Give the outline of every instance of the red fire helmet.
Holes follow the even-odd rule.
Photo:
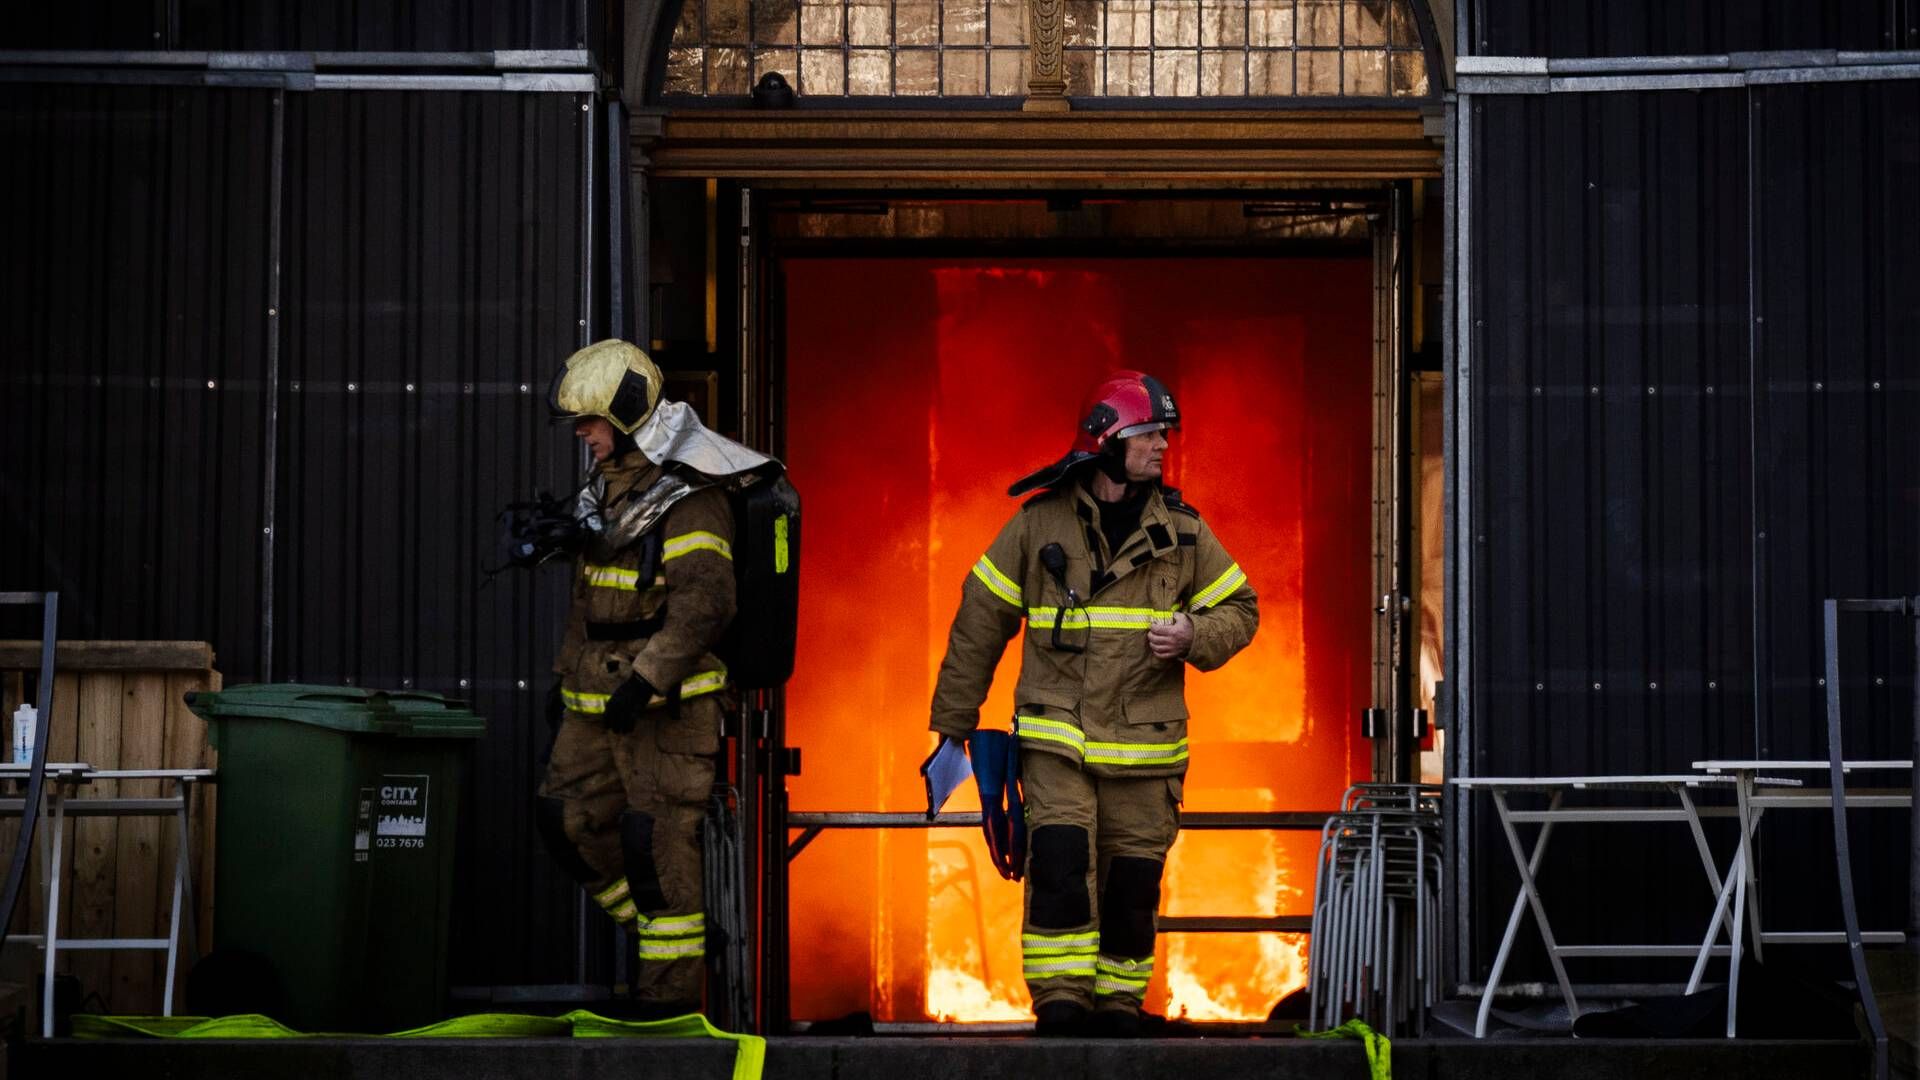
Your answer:
[[[1123,438],[1156,430],[1177,429],[1179,425],[1178,409],[1171,394],[1157,379],[1138,371],[1122,370],[1113,373],[1090,390],[1080,410],[1081,417],[1072,450],[1090,453],[1098,452],[1111,438]]]
[[[1172,395],[1160,381],[1136,370],[1115,371],[1092,388],[1084,400],[1072,448],[1063,458],[1022,478],[1009,488],[1009,495],[1017,496],[1027,491],[1059,484],[1074,467],[1098,457],[1111,440],[1154,431],[1179,428],[1179,413]]]

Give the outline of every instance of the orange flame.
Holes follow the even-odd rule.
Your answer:
[[[1167,482],[1183,486],[1261,593],[1261,629],[1252,646],[1219,672],[1189,675],[1193,761],[1185,796],[1189,810],[1326,809],[1367,763],[1353,720],[1369,686],[1370,277],[1366,260],[1177,259],[980,261],[803,259],[786,262],[788,463],[806,500],[806,584],[797,672],[786,693],[789,741],[804,748],[806,771],[789,787],[795,810],[923,810],[917,767],[932,743],[924,727],[934,678],[967,569],[1015,509],[1005,485],[1066,450],[1083,388],[1117,366],[1152,370],[1178,395],[1188,426],[1174,441]],[[828,832],[791,864],[793,1015],[823,1019],[866,1010],[881,1020],[999,1020],[1030,1016],[1018,949],[1022,890],[994,874],[977,831]],[[1171,854],[1163,888],[1167,915],[1268,915],[1308,910],[1317,834],[1186,833]],[[1197,1019],[1258,1019],[1304,981],[1305,943],[1297,934],[1164,934],[1148,1008]],[[1018,663],[1018,643],[1003,658],[982,726],[1006,728]],[[973,792],[963,789],[948,809],[977,808]]]

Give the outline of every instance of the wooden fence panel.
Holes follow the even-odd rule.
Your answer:
[[[201,642],[62,642],[57,649],[53,715],[49,723],[47,761],[82,761],[101,769],[207,768],[215,764],[205,725],[183,702],[185,693],[221,688],[210,648]],[[162,938],[168,933],[178,829],[172,817],[72,819],[64,835],[61,937]],[[79,978],[85,1009],[122,1014],[158,1014],[163,1002],[165,960],[163,951],[63,951],[58,968]],[[175,1011],[183,1010],[185,977],[197,953],[211,945],[214,868],[214,791],[196,784],[191,814],[192,880],[175,991]],[[37,643],[0,641],[0,706],[7,720],[37,679]],[[10,926],[16,932],[39,932],[45,925],[46,852],[50,833],[39,832],[29,880]],[[156,781],[97,781],[74,793],[76,797],[160,797],[171,793],[173,786]],[[11,859],[19,819],[0,819],[0,861]]]

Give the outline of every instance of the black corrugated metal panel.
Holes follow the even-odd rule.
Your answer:
[[[1667,0],[1475,0],[1473,11],[1471,50],[1477,54],[1563,57],[1597,57],[1717,54],[1738,51],[1805,49],[1874,50],[1920,47],[1920,5],[1908,0],[1706,0],[1678,3]]]
[[[1919,592],[1920,395],[1911,311],[1920,274],[1911,192],[1920,188],[1917,83],[1689,93],[1474,98],[1473,244],[1475,569],[1472,770],[1480,775],[1684,772],[1692,759],[1817,751],[1818,599],[1832,592]],[[1547,889],[1584,898],[1556,909],[1561,941],[1682,941],[1702,928],[1711,900],[1682,829],[1564,828],[1543,871]],[[1868,748],[1895,746],[1912,685],[1900,637],[1883,628],[1852,672],[1861,687],[1884,680],[1848,721]],[[1477,977],[1484,974],[1518,881],[1489,811],[1474,845]],[[1818,820],[1779,826],[1772,839],[1805,843],[1814,873],[1768,886],[1784,927],[1821,884]],[[1649,878],[1681,882],[1669,908],[1647,902]],[[1861,875],[1882,917],[1894,880]],[[1540,977],[1538,949],[1507,978]],[[1874,833],[1875,846],[1905,841],[1904,825]],[[1585,978],[1620,973],[1583,961]]]
[[[531,835],[528,809],[548,731],[539,719],[566,592],[564,571],[512,572],[485,586],[482,571],[498,555],[495,514],[505,501],[572,486],[577,465],[571,438],[545,421],[546,375],[580,340],[585,99],[575,95],[321,93],[276,97],[268,91],[13,86],[0,93],[0,126],[17,166],[0,172],[0,231],[10,250],[0,269],[0,589],[60,589],[63,637],[209,639],[230,684],[273,678],[419,688],[472,699],[491,727],[476,749],[462,833],[453,950],[456,984],[572,982],[576,896]],[[280,335],[270,342],[274,113],[286,112],[282,169]],[[272,617],[272,657],[260,655]]]
[[[1920,263],[1920,81],[1755,88],[1751,101],[1755,159],[1756,357],[1760,580],[1767,623],[1758,656],[1768,690],[1759,719],[1758,750],[1765,757],[1825,757],[1821,600],[1829,596],[1920,595]],[[1912,623],[1879,616],[1847,616],[1842,626],[1843,739],[1849,756],[1891,758],[1911,756]],[[1885,853],[1878,859],[1859,857],[1869,927],[1896,927],[1904,922],[1907,830],[1904,813],[1857,814],[1852,839],[1857,851]],[[1838,926],[1838,906],[1830,887],[1777,899],[1768,914],[1785,925]],[[1823,822],[1812,822],[1803,839],[1779,830],[1766,837],[1781,857],[1830,859],[1831,839]]]
[[[465,51],[587,48],[587,0],[410,0],[396,3],[331,0],[77,0],[63,4],[13,3],[0,17],[0,49],[150,49],[308,51]]]
[[[271,97],[269,92],[15,85],[0,90],[0,137],[9,148],[10,166],[0,172],[0,307],[0,568],[0,588],[59,589],[63,637],[211,640],[229,681],[243,681],[259,671],[265,416]]]
[[[578,344],[581,309],[582,165],[587,114],[574,94],[318,93],[288,97],[285,354],[280,397],[281,471],[276,577],[276,672],[305,681],[417,687],[472,698],[491,726],[478,751],[463,831],[462,885],[453,934],[454,983],[486,985],[573,981],[573,890],[541,850],[529,818],[537,767],[549,736],[540,715],[567,594],[563,571],[511,572],[484,586],[482,569],[497,555],[495,515],[505,501],[570,488],[578,465],[570,434],[549,424],[543,397],[551,370]]]

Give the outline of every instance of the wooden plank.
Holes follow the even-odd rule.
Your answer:
[[[78,673],[57,671],[54,680],[52,708],[48,731],[48,749],[45,756],[47,761],[72,761],[77,756],[81,685]],[[43,930],[46,924],[45,899],[50,845],[58,843],[62,850],[63,875],[70,883],[74,852],[73,834],[70,826],[57,836],[50,831],[50,826],[44,821],[36,833],[36,849],[34,856],[33,888],[30,895],[34,914],[32,924],[37,929]],[[73,902],[71,889],[63,893],[60,916],[63,933],[71,924]],[[70,957],[62,957],[57,970],[71,971]]]
[[[212,949],[213,929],[218,900],[214,887],[215,877],[218,793],[217,785],[203,784],[194,810],[192,839],[199,867],[198,892],[202,925],[201,941],[203,949]],[[209,671],[207,690],[218,691],[224,687],[223,676],[217,671]],[[218,769],[218,753],[209,746],[204,755],[204,767]]]
[[[74,905],[67,935],[77,938],[99,938],[113,935],[115,869],[119,820],[113,818],[75,819],[73,872],[69,880]],[[119,762],[125,678],[118,672],[88,672],[81,676],[77,751],[79,760],[102,767]],[[82,995],[97,993],[104,998],[110,991],[112,956],[99,950],[72,953],[72,971],[79,980]],[[119,793],[119,782],[108,780],[86,784],[81,795],[111,798]]]
[[[183,1000],[185,974],[199,954],[211,949],[212,811],[213,785],[196,784],[190,816],[191,885],[194,893],[187,899],[191,906],[183,915],[181,961],[176,974],[176,1006]],[[185,693],[215,688],[218,678],[210,673],[173,673],[167,675],[163,768],[206,768],[213,758],[208,746],[205,722],[188,709],[183,700]],[[173,819],[164,820],[159,844],[161,932],[171,905],[175,859],[178,846],[177,827]],[[191,918],[195,922],[190,926],[183,920]]]
[[[126,817],[119,820],[114,875],[114,936],[126,938],[164,937],[167,902],[160,897],[160,882],[165,878],[160,861],[160,837],[167,822],[155,816]],[[162,672],[125,675],[118,768],[132,770],[163,768],[168,676]],[[150,951],[117,950],[111,953],[111,992],[104,995],[109,1011],[121,1014],[153,1015],[160,1011],[159,983],[163,975],[164,954]],[[159,780],[122,780],[119,787],[122,797],[156,798],[168,793]]]
[[[213,667],[214,655],[210,643],[186,641],[59,641],[55,649],[56,671],[204,671]],[[37,671],[40,660],[40,643],[36,640],[0,639],[0,669]]]

